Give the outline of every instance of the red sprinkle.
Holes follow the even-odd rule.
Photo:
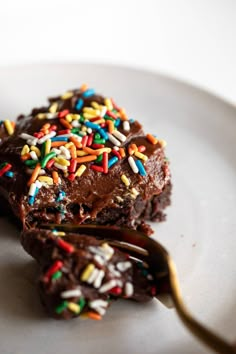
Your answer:
[[[119,160],[121,160],[121,156],[119,152],[114,149],[113,148],[112,153],[116,156],[117,156]]]
[[[91,147],[95,149],[103,148],[105,145],[103,144],[92,144],[92,146]]]
[[[101,119],[102,118],[98,116],[98,117],[91,118],[90,121],[93,122],[94,122]]]
[[[103,170],[103,171],[106,175],[108,172],[108,154],[107,152],[103,152],[103,158],[102,162],[103,168],[102,166]]]
[[[154,285],[151,289],[151,295],[154,296],[155,296],[157,292],[156,293],[156,288]]]
[[[94,135],[95,134],[91,134],[88,136],[87,145],[87,146],[91,146],[93,141]]]
[[[33,134],[34,136],[35,137],[39,139],[43,137],[44,135],[44,133],[42,132],[37,132]]]
[[[70,173],[74,173],[76,170],[77,165],[77,161],[75,159],[71,159],[70,161],[70,165],[68,169]]]
[[[75,177],[76,177],[74,173],[70,174],[67,178],[71,181],[74,181]]]
[[[59,112],[58,114],[58,118],[64,118],[68,113],[69,115],[69,110],[67,109],[64,110]]]
[[[138,148],[138,151],[142,153],[143,152],[147,149],[146,148],[144,145],[140,145]]]
[[[66,130],[61,130],[56,134],[58,135],[62,135],[71,133],[70,132],[70,130],[68,129],[64,129]]]
[[[0,177],[6,172],[10,170],[12,167],[12,165],[10,164],[8,164],[4,166],[0,171]]]
[[[91,169],[92,169],[98,172],[104,172],[104,171],[103,167],[96,165],[91,165]]]
[[[61,239],[58,239],[57,242],[58,246],[60,247],[67,252],[70,253],[74,252],[74,246],[67,242]]]
[[[117,286],[113,288],[108,292],[114,295],[120,295],[122,293],[122,289],[119,287]]]
[[[63,265],[63,262],[58,260],[56,261],[55,261],[53,265],[49,268],[47,272],[46,272],[44,277],[45,281],[48,281],[51,276],[57,271],[61,269]]]
[[[101,123],[100,126],[101,128],[105,128],[106,127],[106,123]]]
[[[56,125],[52,125],[49,129],[50,133],[52,131],[56,131],[57,130],[57,126]]]
[[[51,159],[47,162],[46,167],[47,168],[49,169],[54,165],[55,161],[54,159]]]
[[[106,115],[110,116],[112,118],[117,119],[117,116],[112,112],[108,110],[106,111]]]
[[[87,134],[85,137],[84,135],[81,142],[82,146],[82,147],[86,147],[88,139],[88,138]]]

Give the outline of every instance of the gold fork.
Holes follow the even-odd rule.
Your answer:
[[[51,229],[56,229],[59,231],[78,233],[92,235],[107,241],[111,245],[124,250],[136,258],[140,258],[148,264],[159,283],[160,284],[165,284],[165,289],[172,300],[175,308],[180,318],[184,324],[191,332],[194,335],[216,352],[224,354],[231,354],[236,353],[235,347],[200,323],[195,319],[193,317],[186,307],[183,301],[177,275],[175,264],[168,252],[161,244],[138,231],[110,226],[86,225],[74,225],[66,224],[62,225],[54,224],[50,225],[46,224],[41,226],[42,228]]]

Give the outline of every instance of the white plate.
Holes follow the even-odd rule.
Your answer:
[[[110,66],[78,64],[51,64],[0,69],[0,115],[2,119],[13,118],[19,113],[26,113],[33,107],[45,103],[45,97],[63,92],[67,89],[77,87],[85,81],[99,92],[113,96],[117,102],[126,108],[130,116],[143,122],[147,131],[155,133],[168,141],[167,153],[170,158],[174,184],[172,206],[167,210],[168,216],[167,221],[155,227],[157,237],[171,252],[176,262],[185,299],[189,307],[197,317],[230,340],[236,339],[236,308],[235,304],[236,282],[235,252],[236,244],[236,109],[226,103],[204,92],[173,80],[147,72]],[[1,219],[0,256],[0,352],[4,354],[29,354],[120,353],[136,354],[149,353],[205,353],[209,352],[187,332],[173,310],[169,310],[156,301],[143,305],[122,301],[115,303],[101,322],[77,319],[66,322],[60,322],[47,318],[40,304],[35,287],[36,265],[24,252],[18,241],[18,231],[5,220]]]

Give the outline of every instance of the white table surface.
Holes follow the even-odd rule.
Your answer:
[[[160,72],[186,81],[209,90],[234,104],[236,103],[236,0],[121,0],[117,1],[105,0],[42,0],[38,1],[26,0],[10,0],[0,2],[0,65],[52,61],[82,61],[111,63],[139,67]]]

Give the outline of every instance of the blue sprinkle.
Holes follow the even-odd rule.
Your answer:
[[[30,204],[32,206],[34,204],[35,198],[34,196],[30,196],[28,199],[29,206]]]
[[[147,176],[146,171],[141,161],[140,160],[136,160],[135,162],[141,176],[146,176],[146,174]]]
[[[84,102],[82,98],[79,98],[75,106],[76,110],[80,110],[83,106]]]
[[[82,95],[85,99],[86,98],[93,96],[95,94],[95,90],[93,89],[89,89],[85,91],[84,91]]]
[[[92,129],[99,130],[102,128],[97,124],[93,123],[89,121],[86,121],[84,124],[85,126],[91,128]]]
[[[99,133],[103,139],[108,140],[108,136],[104,129],[100,128],[99,131]]]
[[[59,137],[61,136],[57,136],[52,138],[51,139],[52,142],[57,141],[63,141],[67,142],[68,141],[68,137],[62,137],[64,136]]]
[[[7,171],[5,174],[5,176],[12,178],[14,175],[15,174],[11,171]]]
[[[58,202],[63,200],[66,194],[64,191],[59,191],[59,194],[56,200]]]
[[[118,160],[118,157],[116,156],[112,157],[108,162],[108,168],[109,168],[115,164]]]
[[[136,121],[132,118],[130,118],[129,121],[130,123],[134,123]]]
[[[114,127],[119,127],[119,126],[121,122],[120,118],[119,118],[117,120],[116,118],[114,125],[116,126]]]

